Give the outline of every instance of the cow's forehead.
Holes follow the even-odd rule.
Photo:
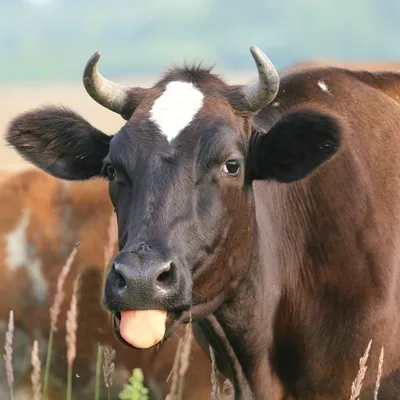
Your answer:
[[[229,130],[232,135],[241,134],[243,122],[239,115],[235,112],[226,95],[228,91],[226,84],[209,70],[196,69],[177,69],[171,72],[149,89],[129,120],[111,142],[110,153],[110,160],[117,158],[121,160],[137,159],[137,156],[147,156],[158,153],[172,157],[183,154],[191,159],[205,142],[207,147],[214,141],[216,132]]]

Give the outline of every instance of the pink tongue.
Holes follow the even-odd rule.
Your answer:
[[[124,340],[136,348],[148,348],[160,342],[164,336],[166,328],[167,311],[162,310],[136,310],[132,311],[121,311],[120,333]]]

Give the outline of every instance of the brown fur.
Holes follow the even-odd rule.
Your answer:
[[[236,399],[320,399],[327,400],[348,399],[359,366],[358,362],[371,338],[372,344],[362,399],[371,399],[381,346],[385,351],[380,399],[387,400],[400,397],[400,320],[399,316],[400,294],[400,174],[399,105],[400,73],[355,71],[330,67],[318,67],[284,75],[276,99],[256,115],[237,112],[232,106],[241,92],[206,72],[184,69],[170,72],[163,80],[180,79],[194,81],[205,97],[203,108],[189,126],[170,144],[165,143],[157,128],[146,119],[159,87],[149,90],[127,123],[108,144],[110,139],[73,114],[49,108],[31,111],[13,120],[8,132],[8,140],[25,158],[53,174],[68,179],[80,179],[84,176],[108,176],[119,219],[120,255],[132,257],[123,263],[134,272],[126,280],[116,268],[110,270],[108,277],[108,307],[117,313],[125,308],[135,310],[138,303],[150,309],[163,299],[149,292],[144,295],[119,290],[122,282],[125,288],[142,273],[143,264],[133,257],[144,252],[155,259],[163,248],[171,260],[181,259],[180,279],[172,280],[166,289],[175,290],[182,283],[172,305],[166,301],[164,309],[177,309],[180,313],[170,319],[169,332],[192,316],[196,322],[196,333],[203,346],[213,345],[219,369],[235,384]],[[221,173],[224,161],[218,162],[211,172],[197,175],[192,172],[208,158],[197,157],[196,149],[206,152],[212,147],[222,154],[240,153],[246,164],[239,175],[231,176]],[[162,169],[165,159],[175,162],[174,168]],[[113,174],[98,167],[103,163],[114,168]],[[174,159],[173,154],[178,148],[181,157]],[[73,136],[75,147],[67,146]]]
[[[382,71],[400,71],[400,62],[396,61],[375,62],[371,61],[367,61],[363,62],[359,61],[344,61],[329,59],[312,59],[308,60],[300,61],[291,65],[286,68],[283,68],[280,72],[281,75],[286,75],[292,73],[299,72],[306,69],[314,68],[335,67],[342,68],[350,70],[355,70],[375,72]]]
[[[258,312],[272,314],[274,332],[269,345],[270,367],[261,365],[254,369],[250,380],[260,395],[267,386],[258,378],[271,368],[277,372],[278,380],[270,378],[271,399],[291,398],[289,394],[298,393],[294,398],[333,399],[349,399],[351,384],[357,373],[359,360],[371,338],[372,344],[364,388],[371,388],[363,394],[362,399],[371,399],[381,347],[385,347],[384,376],[379,399],[398,398],[400,358],[399,319],[400,290],[398,284],[400,259],[399,254],[400,232],[399,196],[400,192],[400,138],[399,134],[400,110],[395,101],[400,94],[400,74],[389,73],[352,72],[336,68],[313,68],[288,75],[282,79],[280,91],[273,104],[262,110],[256,119],[257,125],[269,127],[281,114],[306,107],[333,115],[341,122],[343,139],[342,148],[334,160],[321,167],[316,173],[297,183],[285,186],[273,183],[255,185],[256,197],[269,207],[260,214],[259,224],[265,228],[265,253],[270,275],[276,273],[282,283],[279,297],[269,296],[267,308],[260,307]],[[323,91],[318,85],[321,80],[327,85],[328,92]]]
[[[342,137],[341,149],[334,159],[303,180],[286,185],[273,182],[253,182],[260,247],[256,247],[250,269],[237,268],[250,254],[246,247],[251,243],[251,236],[244,233],[247,228],[255,234],[249,222],[240,224],[237,236],[231,235],[216,259],[207,270],[193,273],[195,303],[201,293],[201,301],[214,299],[221,293],[236,290],[234,299],[218,307],[205,323],[200,321],[202,332],[218,351],[219,368],[236,383],[237,398],[302,399],[321,399],[328,400],[349,398],[352,382],[357,374],[358,362],[371,338],[372,345],[362,398],[369,399],[372,393],[381,346],[385,348],[384,374],[380,398],[391,399],[400,394],[400,342],[398,338],[400,293],[397,282],[399,275],[400,212],[398,208],[400,191],[400,144],[399,135],[400,113],[398,103],[400,92],[400,74],[385,72],[352,71],[339,68],[309,68],[286,76],[282,79],[280,91],[274,102],[255,117],[255,124],[268,132],[287,113],[306,108],[333,116],[340,125]],[[217,104],[206,84],[198,83],[206,97],[204,108],[186,136],[200,132],[196,125],[209,113],[222,118],[241,135],[248,135],[242,116],[221,101]],[[251,220],[252,207],[244,203],[245,196],[232,185],[230,189],[222,187],[221,191],[226,200],[236,198],[231,210],[237,221]],[[151,105],[151,101],[142,103],[139,114],[133,114],[130,124],[138,124]],[[232,249],[241,249],[241,259]]]

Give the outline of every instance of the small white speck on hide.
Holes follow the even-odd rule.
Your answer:
[[[319,88],[324,92],[329,93],[327,94],[331,94],[331,93],[327,85],[323,80],[319,80],[318,83]]]

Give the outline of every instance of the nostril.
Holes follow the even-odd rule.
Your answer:
[[[166,288],[171,285],[174,281],[176,276],[176,266],[172,261],[164,266],[157,272],[156,277],[156,285],[162,288]]]
[[[126,282],[122,275],[118,274],[116,278],[116,283],[117,287],[121,289],[125,287],[126,286]]]
[[[123,289],[125,286],[126,288],[126,281],[120,269],[121,269],[119,265],[117,264],[113,264],[113,267],[115,275],[115,282],[118,289]]]
[[[164,283],[168,281],[168,280],[171,276],[170,272],[168,271],[164,271],[166,272],[162,272],[157,278],[157,281],[163,283],[164,281]]]

